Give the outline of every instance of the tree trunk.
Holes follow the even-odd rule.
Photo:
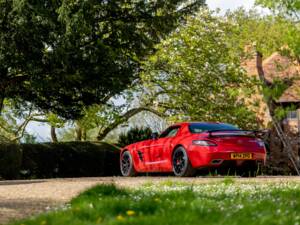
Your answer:
[[[53,143],[57,143],[58,141],[56,133],[56,128],[53,126],[51,126],[51,135],[52,141]]]
[[[0,117],[2,114],[2,110],[4,106],[4,98],[5,100],[4,94],[1,94],[0,97]]]
[[[82,140],[85,141],[87,140],[87,132],[85,128],[82,128]]]
[[[77,121],[76,124],[75,131],[76,135],[75,140],[78,141],[82,141],[82,129],[79,123]]]

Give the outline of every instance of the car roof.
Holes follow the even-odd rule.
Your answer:
[[[213,122],[180,122],[172,125],[173,126],[179,126],[184,125],[199,124],[225,124],[227,123]]]

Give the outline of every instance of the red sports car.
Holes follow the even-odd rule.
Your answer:
[[[260,164],[265,164],[266,158],[266,151],[264,142],[256,137],[254,132],[241,130],[233,125],[223,123],[186,122],[173,125],[168,128],[160,135],[156,133],[152,134],[152,139],[143,141],[126,146],[121,150],[120,161],[120,167],[123,176],[134,176],[139,173],[150,172],[173,172],[177,176],[193,176],[198,169],[204,169],[230,171],[238,171],[240,175],[251,176],[255,176],[257,169]]]

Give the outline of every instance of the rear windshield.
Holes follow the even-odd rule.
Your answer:
[[[198,124],[191,124],[189,125],[189,129],[191,133],[199,133],[207,131],[211,131],[220,130],[220,131],[225,130],[240,130],[240,129],[232,125],[228,124],[205,124],[200,123]]]

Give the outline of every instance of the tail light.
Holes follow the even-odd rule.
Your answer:
[[[249,142],[255,143],[260,147],[265,147],[265,145],[264,141],[260,140],[261,139],[255,139],[257,140],[252,140]]]
[[[265,147],[265,143],[263,141],[259,140],[258,139],[257,144],[261,147]]]
[[[211,141],[205,140],[196,140],[192,141],[193,145],[204,146],[217,146],[217,144]]]

